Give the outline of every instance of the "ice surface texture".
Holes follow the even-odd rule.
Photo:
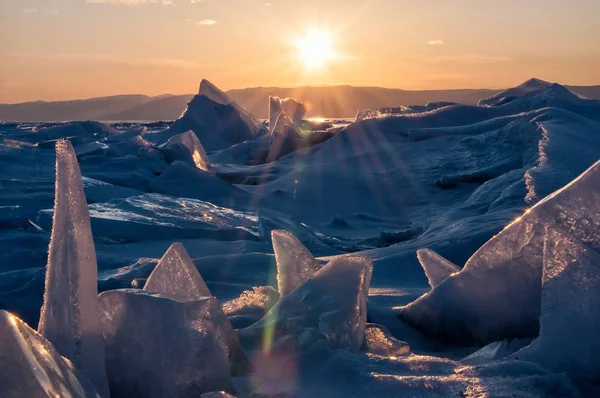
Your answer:
[[[417,251],[417,256],[419,261],[422,266],[427,277],[430,285],[433,288],[440,284],[445,279],[452,274],[461,271],[456,265],[430,249],[421,249]]]
[[[529,346],[516,353],[514,357],[522,360],[535,361],[554,371],[566,371],[575,378],[586,378],[600,382],[600,341],[597,334],[600,329],[600,319],[597,312],[600,307],[600,254],[584,243],[556,228],[548,227],[545,238],[540,327],[539,337]]]
[[[209,392],[223,390],[232,392],[227,345],[227,335],[219,315],[220,307],[217,300],[213,298],[185,301],[179,301],[158,294],[136,289],[106,291],[99,296],[106,346],[106,359],[111,391],[115,396],[130,397],[190,397]]]
[[[282,111],[279,115],[272,131],[269,153],[267,157],[267,162],[271,162],[276,160],[284,155],[289,153],[298,148],[302,145],[303,138],[303,133],[299,126],[286,114]]]
[[[198,138],[191,129],[186,132],[172,137],[161,148],[167,159],[171,162],[178,160],[186,162],[194,166],[203,171],[214,173],[212,166],[205,151]]]
[[[364,339],[367,313],[366,306],[367,295],[372,273],[372,263],[370,259],[356,256],[336,256],[302,285],[281,299],[261,321],[251,327],[244,330],[244,334],[250,334],[268,328],[273,328],[275,340],[274,345],[281,339],[290,338],[301,344],[312,341],[314,335],[324,339],[333,347],[357,351],[361,348]]]
[[[363,345],[363,350],[366,352],[387,357],[396,357],[410,353],[410,347],[406,342],[400,341],[393,337],[390,331],[382,325],[374,324],[366,324],[365,337]]]
[[[95,384],[98,391],[102,396],[108,396],[108,389],[104,359],[104,344],[98,310],[97,269],[95,248],[91,232],[89,211],[84,193],[81,174],[73,148],[68,140],[59,140],[56,145],[56,173],[54,213],[46,273],[44,300],[38,331],[55,346],[59,353],[72,361],[76,369],[80,370]]]
[[[212,295],[188,254],[181,243],[173,243],[161,259],[149,277],[143,289],[150,292],[159,293],[167,297],[177,300],[184,301],[197,299],[201,297],[211,297]]]
[[[295,124],[300,125],[304,116],[306,115],[307,109],[303,103],[292,98],[282,98],[274,96],[269,96],[269,128],[271,132],[274,130],[277,120],[282,112],[289,116],[290,118]]]
[[[523,337],[534,337],[538,334],[541,299],[542,259],[545,228],[548,224],[566,233],[597,251],[600,247],[600,219],[597,210],[600,206],[600,162],[597,162],[580,176],[564,187],[542,200],[481,247],[467,262],[462,271],[449,277],[432,290],[401,310],[400,317],[429,335],[449,342],[469,344],[485,344],[506,338]]]
[[[305,282],[316,273],[320,266],[318,262],[311,253],[292,233],[282,230],[272,230],[271,235],[277,266],[277,278],[279,294],[282,297],[286,296]]]
[[[87,397],[92,398],[97,394],[91,382],[76,371],[70,361],[62,357],[48,341],[15,316],[0,309],[0,395],[4,398],[43,397],[64,397],[68,396],[79,398]]]

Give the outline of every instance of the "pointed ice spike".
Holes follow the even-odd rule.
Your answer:
[[[539,337],[529,346],[514,354],[517,359],[538,362],[549,369],[557,371],[565,371],[578,378],[588,378],[596,382],[600,382],[600,341],[596,333],[600,328],[600,319],[597,314],[597,310],[600,306],[600,254],[571,236],[555,228],[548,227],[545,238],[541,312]]]
[[[161,148],[168,160],[172,162],[179,160],[190,163],[199,169],[214,174],[213,168],[207,155],[197,136],[191,129],[186,132],[172,137]]]
[[[273,132],[278,118],[283,110],[280,98],[275,96],[269,96],[269,132]]]
[[[285,296],[297,288],[315,274],[320,267],[318,262],[309,251],[292,233],[282,230],[272,230],[271,235],[277,266],[277,271],[278,289],[281,297]]]
[[[209,297],[213,296],[188,254],[184,247],[181,243],[176,242],[172,244],[160,260],[148,278],[143,290],[162,294],[167,297],[182,301],[197,299],[201,297]]]
[[[225,105],[231,105],[238,111],[246,123],[251,124],[255,129],[255,133],[265,129],[263,124],[241,106],[234,101],[225,93],[208,80],[204,79],[200,82],[199,94],[207,97],[213,101]]]
[[[5,398],[36,397],[72,397],[76,398],[95,397],[97,393],[92,383],[73,367],[72,363],[60,355],[54,347],[42,336],[32,329],[17,317],[0,309],[0,395]]]
[[[417,257],[428,279],[429,284],[433,288],[440,284],[445,279],[452,274],[460,271],[460,268],[434,251],[426,248],[417,250]]]
[[[269,152],[267,156],[267,162],[272,162],[298,148],[303,137],[302,129],[296,123],[295,124],[285,112],[281,112],[272,130],[272,133]]]
[[[109,396],[104,357],[104,343],[98,311],[97,266],[95,249],[91,231],[88,207],[83,189],[81,174],[72,145],[68,140],[62,139],[56,143],[56,169],[55,200],[53,222],[46,273],[44,300],[38,331],[55,346],[59,353],[72,361],[75,367],[87,376],[95,385],[101,396]]]

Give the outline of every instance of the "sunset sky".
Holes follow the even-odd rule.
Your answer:
[[[179,94],[196,92],[201,78],[207,78],[223,89],[262,86],[281,86],[342,84],[413,89],[476,88],[501,88],[515,85],[533,76],[546,80],[575,85],[600,84],[600,0],[439,0],[86,0],[0,0],[0,103],[36,100],[61,100],[130,93],[154,95],[168,93]]]

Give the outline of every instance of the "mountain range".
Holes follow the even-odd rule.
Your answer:
[[[406,90],[375,87],[335,86],[307,87],[290,88],[264,87],[237,89],[226,92],[229,96],[258,118],[265,119],[268,115],[268,96],[293,97],[308,104],[308,117],[353,118],[359,109],[382,108],[403,105],[424,105],[430,102],[456,102],[468,104],[477,104],[479,100],[495,95],[502,90],[480,89],[437,90]],[[58,121],[81,120],[116,121],[142,121],[175,120],[182,112],[194,94],[177,95],[166,94],[157,96],[135,95],[120,95],[78,100],[49,102],[43,101],[28,102],[16,104],[0,104],[0,121]],[[575,93],[586,98],[600,98],[600,85],[598,86],[565,86]]]

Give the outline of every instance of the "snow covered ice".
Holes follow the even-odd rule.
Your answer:
[[[55,206],[46,273],[44,300],[38,331],[55,346],[59,353],[72,361],[76,369],[81,371],[94,382],[99,393],[103,396],[108,396],[108,389],[104,359],[104,344],[101,325],[98,313],[97,267],[95,249],[90,224],[90,218],[82,183],[82,178],[72,145],[66,140],[59,140],[56,145],[56,189]]]
[[[0,309],[0,385],[2,397],[9,398],[34,397],[61,397],[68,396],[80,398],[93,398],[98,396],[93,384],[77,371],[69,360],[62,357],[48,341],[15,316]]]
[[[213,315],[220,310],[218,302],[214,297],[187,301],[180,301],[158,294],[136,289],[105,291],[99,296],[106,348],[106,361],[111,392],[115,397],[163,397],[167,396],[182,397],[223,390],[233,392],[228,356],[227,339],[218,316]]]
[[[354,397],[441,396],[598,397],[597,331],[597,261],[599,253],[600,101],[580,97],[559,84],[532,80],[487,99],[479,106],[433,100],[427,105],[396,104],[360,111],[356,120],[303,120],[309,101],[282,100],[281,92],[265,92],[264,115],[272,105],[270,128],[206,80],[175,122],[136,122],[0,123],[0,306],[20,325],[40,325],[41,334],[19,327],[33,353],[43,343],[58,368],[35,365],[74,396],[81,392],[113,396],[199,396],[223,391],[234,396]],[[36,394],[47,384],[44,373],[35,373],[13,325],[0,331],[0,375]],[[97,331],[107,356],[88,340]],[[54,173],[58,140],[58,167],[65,172]]]

